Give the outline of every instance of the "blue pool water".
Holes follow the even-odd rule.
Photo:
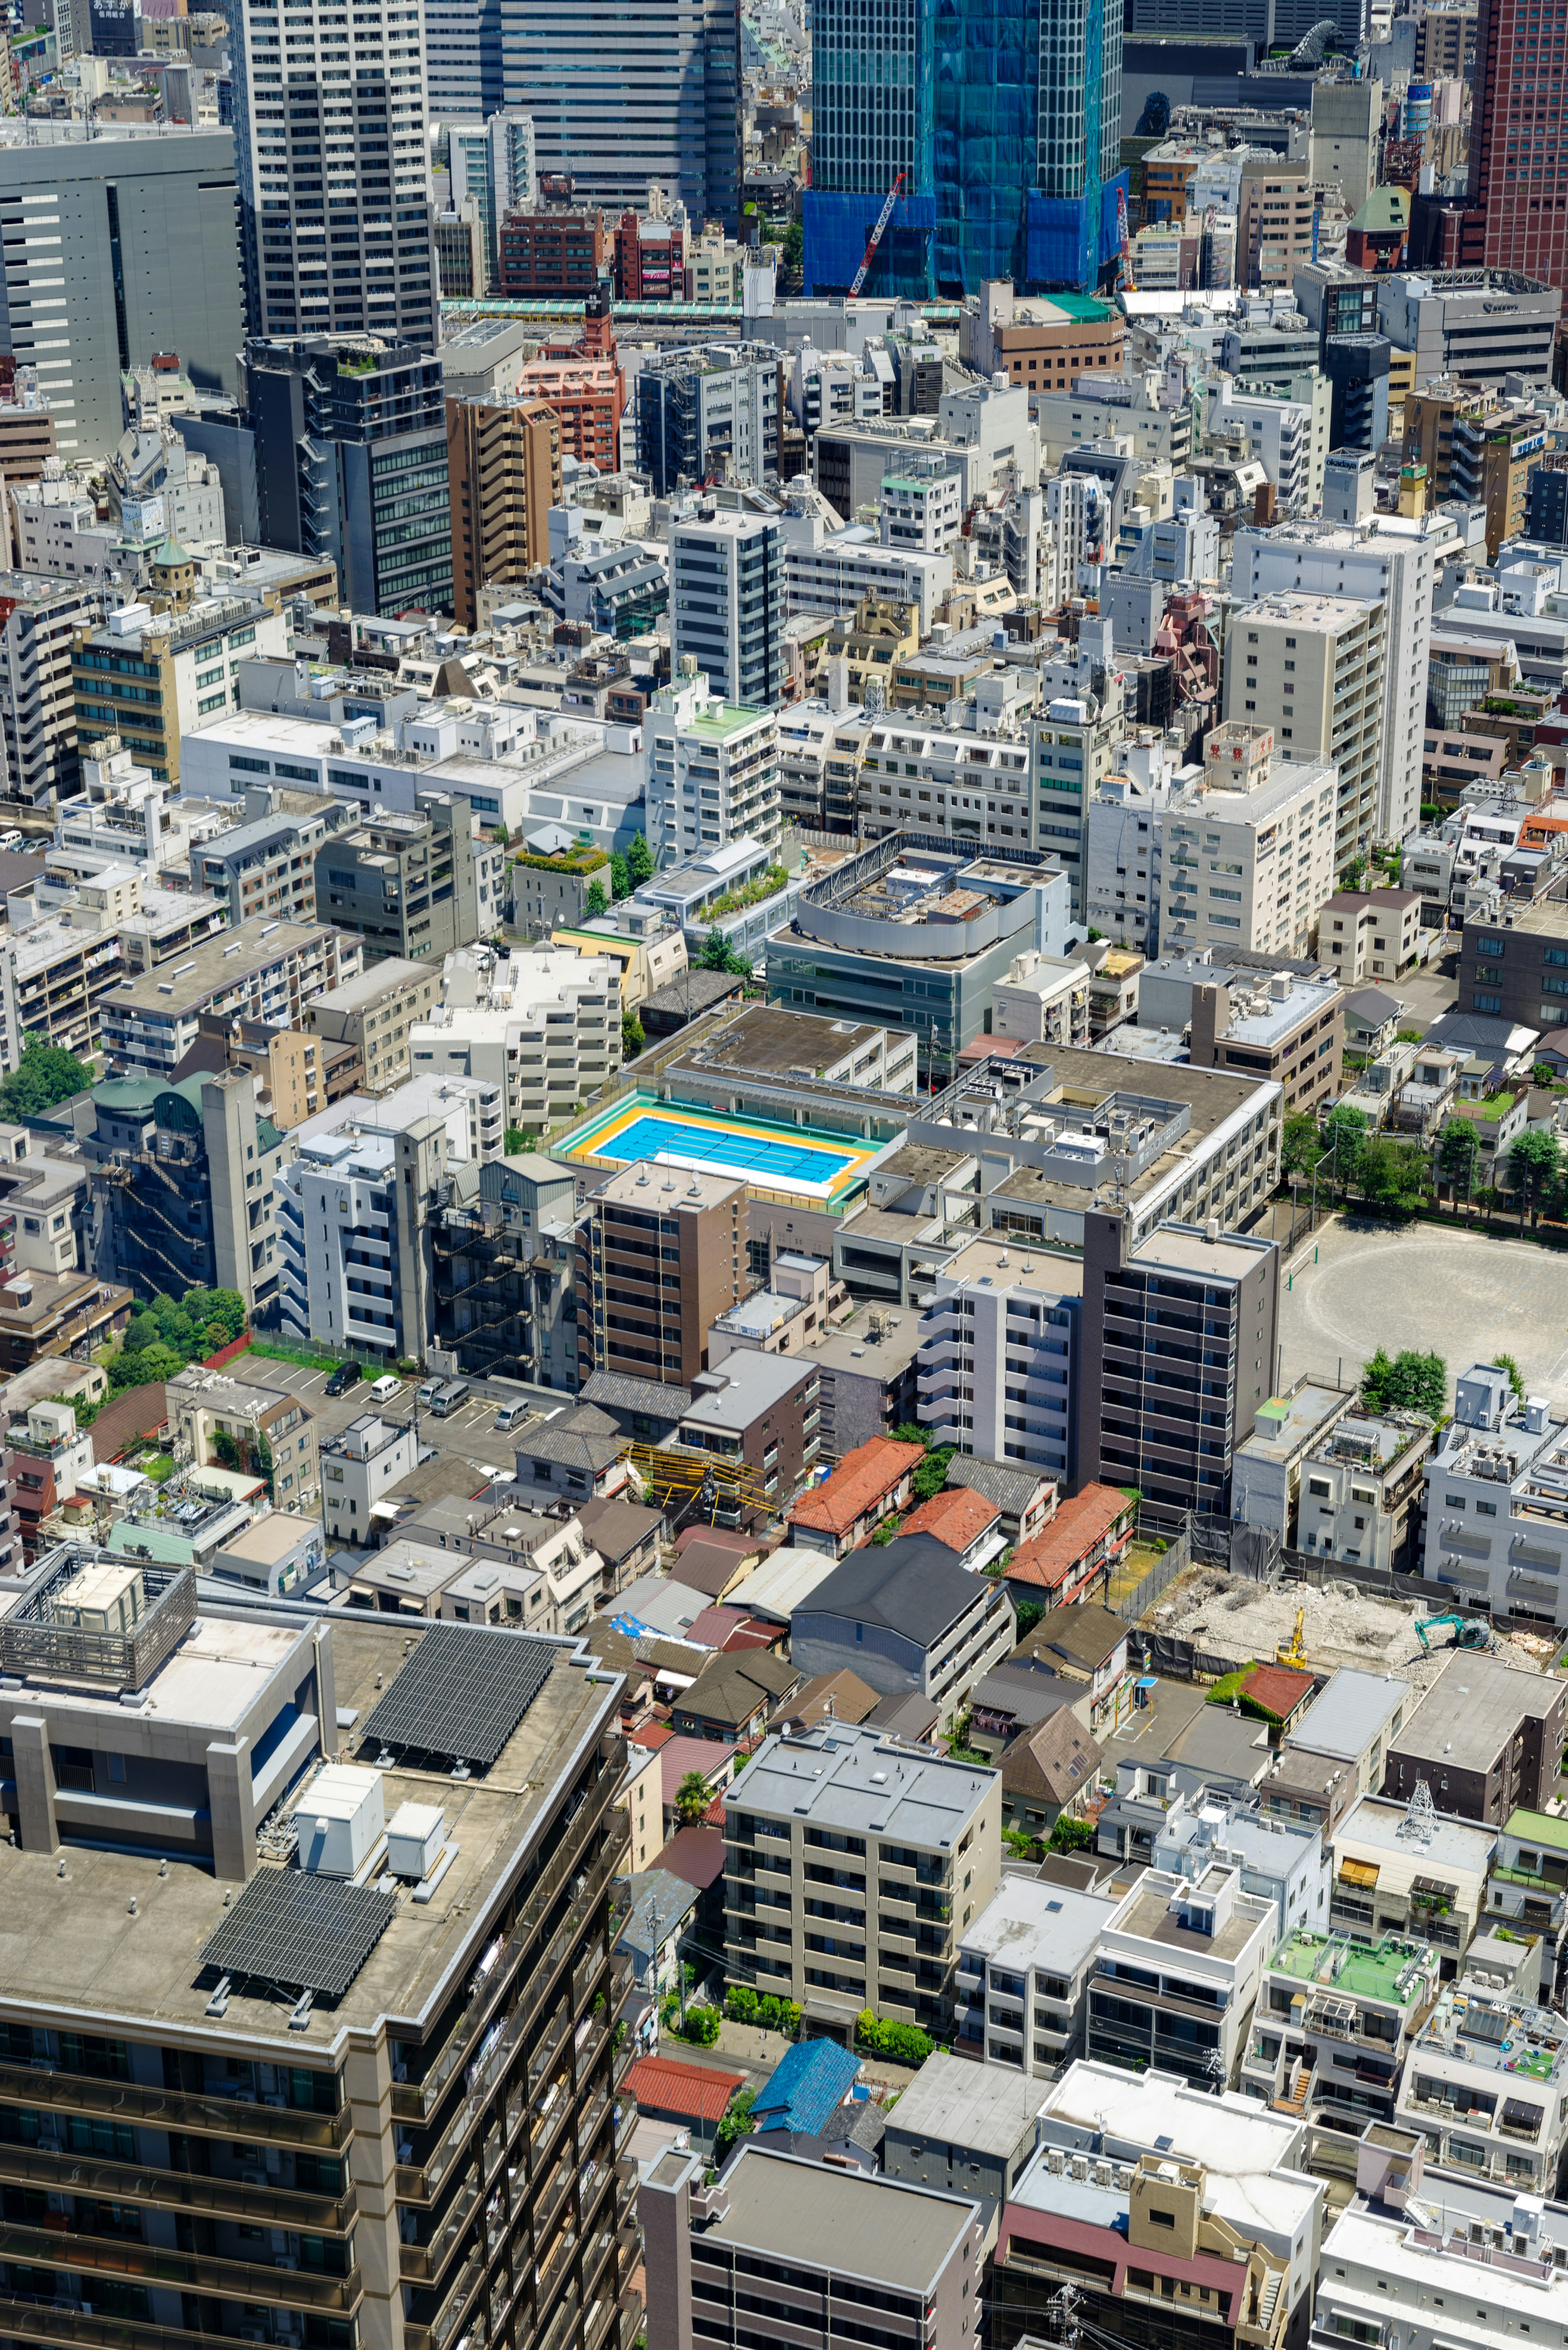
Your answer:
[[[861,1151],[767,1139],[648,1114],[635,1120],[612,1140],[598,1147],[597,1154],[625,1161],[653,1158],[662,1152],[784,1184],[803,1181],[829,1185],[861,1156]]]

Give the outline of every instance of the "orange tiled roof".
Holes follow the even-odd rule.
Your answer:
[[[909,1471],[927,1456],[923,1446],[877,1436],[845,1456],[828,1480],[795,1503],[789,1514],[791,1522],[836,1535],[848,1533],[859,1517],[891,1492]]]
[[[944,1490],[919,1505],[900,1525],[900,1535],[928,1534],[961,1555],[1000,1519],[999,1506],[973,1488],[956,1487]]]
[[[1277,1664],[1261,1664],[1241,1685],[1241,1693],[1256,1701],[1279,1721],[1288,1721],[1294,1711],[1317,1688],[1314,1674]]]
[[[721,2118],[733,2092],[743,2085],[745,2076],[649,2054],[635,2060],[628,2069],[621,2085],[646,2110],[679,2114],[714,2123]]]
[[[1038,1535],[1015,1549],[1006,1569],[1007,1579],[1052,1590],[1065,1581],[1073,1570],[1133,1505],[1120,1490],[1098,1483],[1086,1486],[1079,1494],[1062,1502],[1054,1518]]]

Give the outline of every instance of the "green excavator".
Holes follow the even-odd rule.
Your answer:
[[[1446,1626],[1452,1627],[1448,1647],[1465,1649],[1489,1649],[1495,1645],[1495,1637],[1490,1626],[1482,1619],[1450,1612],[1417,1621],[1416,1627],[1424,1652],[1429,1653],[1433,1645],[1428,1635]]]

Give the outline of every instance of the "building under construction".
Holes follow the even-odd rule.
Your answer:
[[[264,1306],[276,1292],[273,1178],[282,1162],[284,1136],[256,1107],[254,1081],[247,1071],[171,1081],[141,1076],[107,1081],[94,1089],[95,1129],[80,1144],[90,1174],[90,1263],[104,1278],[121,1280],[145,1303],[161,1293],[178,1299],[194,1286],[229,1288],[244,1296],[248,1313]]]

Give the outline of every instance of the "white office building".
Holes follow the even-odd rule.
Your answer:
[[[538,1135],[602,1088],[616,1073],[621,1061],[621,971],[615,956],[583,957],[571,950],[543,947],[514,950],[510,957],[491,957],[486,951],[448,958],[444,1000],[426,1019],[410,1023],[410,1060],[415,1077],[457,1076],[501,1089],[506,1126]]]
[[[406,1425],[368,1413],[358,1418],[340,1435],[324,1441],[320,1448],[320,1468],[327,1540],[364,1548],[376,1546],[395,1521],[396,1510],[385,1498],[418,1465],[419,1440],[411,1421]]]
[[[1322,595],[1381,601],[1385,617],[1382,764],[1375,823],[1378,838],[1406,840],[1419,828],[1427,677],[1430,649],[1433,594],[1438,561],[1453,535],[1446,517],[1379,516],[1354,527],[1293,520],[1269,530],[1245,525],[1237,529],[1232,543],[1232,590],[1250,599],[1297,588]]]

